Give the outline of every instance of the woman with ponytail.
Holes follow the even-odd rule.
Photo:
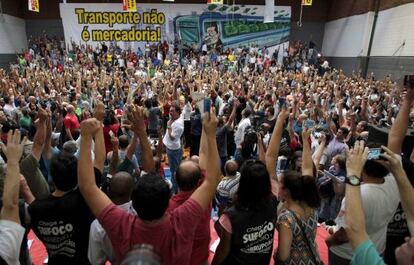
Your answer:
[[[284,172],[280,179],[279,190],[279,199],[284,202],[283,209],[278,216],[277,223],[279,242],[278,248],[275,254],[275,264],[280,264],[293,265],[300,264],[315,265],[322,264],[320,260],[315,241],[318,219],[316,210],[320,204],[320,199],[314,176],[314,167],[311,156],[311,152],[309,138],[312,130],[304,130],[302,134],[303,141],[302,166],[302,172],[290,171]]]

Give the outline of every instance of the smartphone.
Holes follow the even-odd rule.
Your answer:
[[[303,122],[303,127],[310,129],[314,128],[316,124],[314,120],[308,119]]]
[[[278,101],[279,103],[279,107],[280,109],[284,107],[286,104],[286,98],[282,97],[279,97]]]
[[[288,166],[288,161],[286,157],[284,156],[279,156],[277,162],[276,169],[277,175],[280,175],[287,170]]]
[[[375,160],[379,159],[381,154],[382,150],[381,148],[370,148],[368,152],[368,158],[366,159],[371,160]]]
[[[341,183],[344,183],[345,182],[345,178],[343,177],[336,176],[329,172],[330,171],[324,170],[323,173],[326,177],[328,177],[334,181]]]
[[[209,98],[204,98],[203,103],[203,110],[204,114],[205,112],[209,113],[211,109],[211,99]]]
[[[314,132],[313,134],[316,139],[317,137],[317,139],[321,137],[322,133],[320,132]]]

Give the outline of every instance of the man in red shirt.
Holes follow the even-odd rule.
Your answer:
[[[74,112],[74,106],[72,105],[68,105],[66,111],[67,109],[67,114],[64,119],[63,121],[65,129],[66,135],[66,140],[76,140],[76,139],[79,134],[79,130],[80,126],[79,121],[75,113]]]
[[[200,153],[199,164],[191,160],[187,160],[181,163],[176,171],[175,176],[178,188],[178,193],[171,198],[169,203],[168,212],[171,212],[186,202],[204,179],[205,177],[205,172],[207,168],[207,143],[206,134],[202,133],[200,144]],[[189,264],[192,265],[208,264],[209,247],[210,239],[210,226],[211,204],[204,212],[196,228],[192,250],[191,259]]]
[[[218,119],[212,111],[209,115],[205,114],[203,121],[203,129],[207,139],[207,161],[210,161],[206,173],[206,177],[203,182],[184,203],[172,211],[166,213],[171,192],[167,183],[155,173],[150,173],[141,177],[136,184],[132,196],[132,204],[138,215],[134,216],[115,206],[107,196],[96,186],[93,174],[93,165],[91,155],[92,140],[96,133],[102,129],[102,125],[95,119],[89,119],[81,123],[81,148],[78,169],[79,186],[82,194],[93,213],[106,231],[112,243],[116,259],[120,262],[135,244],[148,244],[153,246],[161,256],[163,264],[177,264],[184,265],[189,264],[197,225],[213,199],[219,180],[220,173],[219,157],[217,149],[215,134]],[[132,129],[140,140],[143,155],[142,160],[143,167],[146,172],[154,172],[154,162],[149,141],[145,130],[143,109],[135,105],[130,112],[129,118],[132,123]],[[103,145],[103,142],[95,142],[96,145]]]

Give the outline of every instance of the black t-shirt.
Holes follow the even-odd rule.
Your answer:
[[[405,213],[404,212],[401,203],[398,206],[397,210],[392,219],[389,223],[387,228],[387,232],[386,247],[384,255],[384,261],[388,264],[396,264],[395,253],[395,249],[397,248],[405,242],[405,237],[410,237],[410,233],[409,231]],[[408,178],[413,186],[414,182],[414,163],[408,160],[403,158],[402,162],[403,166]]]
[[[31,217],[31,222],[30,226],[38,238],[44,243],[48,253],[49,265],[90,264],[88,260],[87,253],[88,247],[90,226],[94,218],[91,212],[83,198],[78,187],[61,197],[57,197],[50,195],[35,200],[29,207],[29,213]],[[95,177],[100,178],[96,175],[102,174],[95,168]]]
[[[264,123],[266,123],[270,126],[269,131],[270,135],[271,134],[273,133],[276,122],[276,119],[270,120],[266,118],[265,120],[264,118]]]
[[[260,209],[241,209],[237,206],[233,206],[224,211],[229,217],[232,227],[232,239],[230,251],[224,262],[227,265],[233,264],[258,265],[262,265],[269,264],[273,248],[273,243],[275,224],[277,217],[277,211],[278,201],[273,195],[266,205]]]
[[[228,156],[227,149],[227,135],[229,131],[229,130],[226,126],[222,126],[222,127],[216,129],[216,140],[219,153],[219,155],[222,159],[223,158]]]

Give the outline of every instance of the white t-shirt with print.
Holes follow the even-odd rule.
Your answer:
[[[382,184],[361,184],[361,196],[365,217],[365,221],[366,231],[369,237],[376,247],[379,253],[383,253],[385,249],[386,241],[387,227],[397,209],[400,199],[397,183],[393,175],[389,174],[384,178],[385,182]],[[345,244],[333,246],[330,249],[333,253],[345,259],[352,260],[353,251],[350,243],[345,243]],[[345,199],[344,199],[341,206],[341,210],[336,220],[337,226],[345,227],[346,221],[345,223],[346,212],[344,216],[345,206]]]

